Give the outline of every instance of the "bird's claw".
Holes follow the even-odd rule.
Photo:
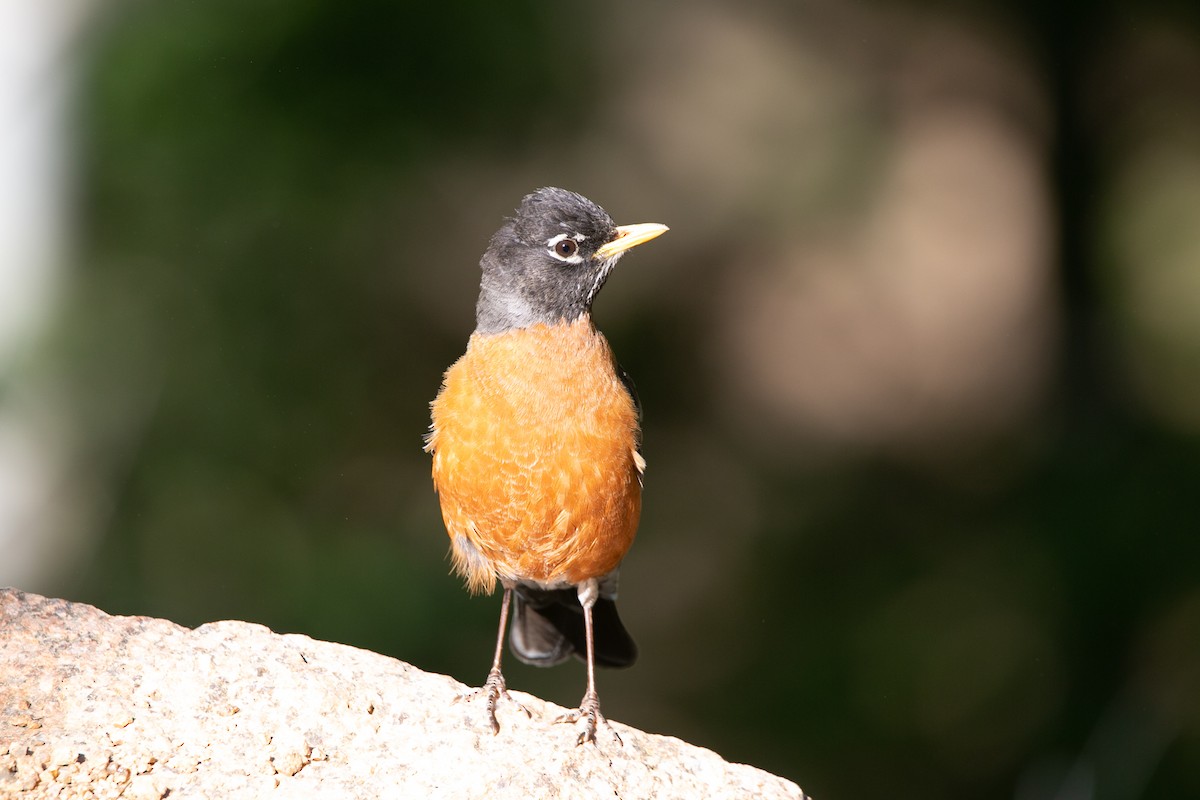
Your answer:
[[[473,699],[481,694],[486,694],[487,698],[486,708],[488,717],[489,726],[494,736],[499,733],[500,727],[496,716],[496,712],[499,700],[502,698],[511,702],[519,708],[528,718],[532,717],[531,712],[522,704],[510,695],[506,688],[506,683],[499,669],[494,669],[489,672],[487,679],[482,687],[459,695],[455,698],[454,702]]]
[[[590,692],[585,694],[578,709],[571,710],[555,719],[554,723],[574,723],[582,719],[586,720],[585,728],[579,735],[576,742],[576,746],[589,742],[596,745],[596,731],[600,722],[612,732],[618,743],[623,746],[623,741],[618,733],[600,711],[598,696],[594,693]]]

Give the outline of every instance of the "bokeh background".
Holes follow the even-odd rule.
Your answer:
[[[1200,11],[1186,2],[660,2],[225,0],[28,0],[0,12],[0,583],[192,625],[232,617],[368,648],[477,684],[487,669],[499,600],[469,597],[452,575],[422,439],[442,371],[460,354],[473,324],[478,259],[490,234],[531,188],[561,184],[595,198],[621,222],[664,221],[672,232],[624,260],[594,309],[645,404],[646,495],[641,535],[623,569],[623,612],[643,651],[636,668],[600,676],[608,716],[677,736],[794,779],[818,798],[1177,798],[1200,793]],[[571,706],[584,688],[580,664],[543,672],[509,662],[509,685]]]

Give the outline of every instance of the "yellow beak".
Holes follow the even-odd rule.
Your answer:
[[[603,260],[611,258],[631,248],[649,241],[669,230],[667,226],[656,223],[644,223],[616,227],[617,238],[601,246],[595,253],[594,257]]]

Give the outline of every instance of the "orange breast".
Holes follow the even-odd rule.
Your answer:
[[[447,371],[442,388],[432,406],[433,425],[427,449],[433,453],[433,475],[457,568],[472,590],[493,590],[497,576],[551,583],[577,583],[615,570],[634,539],[640,513],[640,474],[644,463],[637,451],[638,419],[632,399],[616,374],[610,347],[587,318],[574,323],[518,329],[500,334],[472,336],[466,353]]]

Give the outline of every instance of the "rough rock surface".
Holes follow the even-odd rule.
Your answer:
[[[230,621],[207,624],[193,630],[153,618],[111,616],[90,606],[0,588],[0,798],[316,798],[575,798],[806,798],[797,785],[748,766],[725,763],[718,755],[670,737],[648,734],[614,722],[625,746],[602,730],[599,745],[575,746],[576,730],[550,722],[565,710],[524,693],[512,693],[533,715],[529,719],[511,704],[501,704],[501,734],[493,736],[484,723],[483,699],[454,701],[469,689],[447,676],[425,673],[405,663],[370,652],[296,635],[277,635],[261,625]]]

